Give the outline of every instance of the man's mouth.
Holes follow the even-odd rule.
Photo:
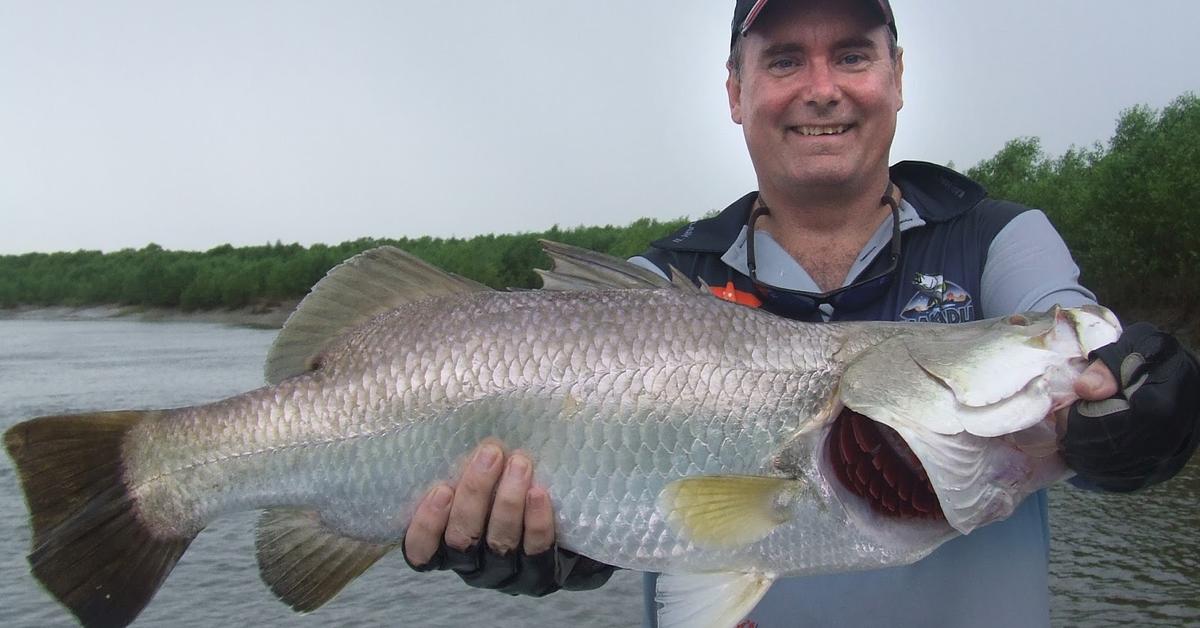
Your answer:
[[[789,130],[803,136],[817,136],[840,135],[851,129],[853,125],[802,125],[789,127]]]
[[[829,458],[838,478],[846,488],[868,501],[873,509],[883,514],[896,517],[941,520],[945,518],[927,474],[915,455],[895,431],[847,408],[834,422],[828,442]]]

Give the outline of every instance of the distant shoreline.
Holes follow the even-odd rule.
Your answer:
[[[170,308],[156,308],[137,306],[103,305],[78,307],[58,306],[20,306],[13,308],[0,309],[0,320],[47,320],[80,321],[119,319],[130,319],[148,322],[195,322],[264,329],[280,329],[297,304],[290,302],[268,307],[257,306],[229,310],[222,309],[186,311]]]

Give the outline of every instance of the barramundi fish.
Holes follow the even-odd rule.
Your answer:
[[[266,387],[201,406],[40,417],[16,425],[4,434],[32,515],[31,573],[86,626],[125,626],[146,606],[194,537],[214,518],[233,511],[261,509],[255,548],[263,580],[278,597],[298,611],[314,611],[400,542],[417,502],[439,480],[453,477],[465,455],[489,436],[529,454],[536,464],[534,480],[552,495],[559,546],[622,568],[661,573],[657,593],[660,626],[730,626],[740,620],[777,577],[877,568],[916,562],[948,539],[1007,517],[1026,495],[1070,475],[1056,449],[1055,411],[1075,401],[1071,383],[1086,365],[1089,351],[1118,337],[1120,323],[1104,308],[1058,309],[958,325],[903,323],[800,323],[724,301],[676,273],[671,281],[615,258],[547,242],[554,268],[543,272],[543,290],[494,291],[388,246],[363,253],[336,267],[312,289],[283,327],[266,360]]]

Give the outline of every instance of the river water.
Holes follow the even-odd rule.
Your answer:
[[[587,626],[610,627],[638,625],[641,617],[640,576],[620,571],[603,589],[585,593],[559,593],[537,601],[466,588],[452,574],[414,574],[396,554],[387,556],[319,611],[300,619],[275,599],[258,578],[253,545],[253,512],[219,518],[197,538],[136,625],[193,627],[241,625],[354,626]],[[213,400],[256,387],[262,383],[261,364],[275,332],[197,323],[148,323],[120,320],[72,321],[0,320],[0,430],[32,416],[101,409],[173,407]],[[1101,495],[1058,486],[1052,490],[1052,623],[1057,626],[1200,626],[1200,467],[1195,460],[1179,477],[1166,485],[1135,496]],[[70,626],[72,617],[37,586],[25,561],[29,540],[26,511],[10,460],[0,454],[0,626]]]

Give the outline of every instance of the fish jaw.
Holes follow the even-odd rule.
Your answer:
[[[964,535],[986,524],[1009,517],[1026,496],[1072,474],[1058,453],[1055,413],[1077,400],[1072,384],[1088,364],[1089,351],[1117,339],[1121,325],[1110,311],[1096,305],[1020,315],[953,327],[940,334],[897,336],[863,353],[848,367],[840,392],[846,406],[895,431],[912,452],[929,479],[948,525]]]
[[[905,553],[909,561],[919,559],[946,540],[1010,516],[1026,496],[1072,474],[1058,454],[1055,425],[1052,419],[1003,437],[978,437],[965,431],[950,435],[906,427],[894,430],[879,422],[873,426],[881,433],[891,433],[871,451],[855,449],[857,458],[842,458],[844,435],[852,431],[843,415],[825,439],[826,444],[817,471],[825,480],[831,500],[842,510],[847,523],[859,529],[879,547],[882,554]]]
[[[1021,432],[1030,434],[1037,450],[1051,450],[1052,454],[1041,457],[1032,454],[1018,446],[1009,438],[983,438],[964,432],[951,436],[902,428],[897,431],[911,447],[928,475],[948,524],[960,533],[967,534],[983,526],[1009,517],[1027,496],[1071,475],[1056,449],[1053,429],[1042,431],[1035,426]]]

